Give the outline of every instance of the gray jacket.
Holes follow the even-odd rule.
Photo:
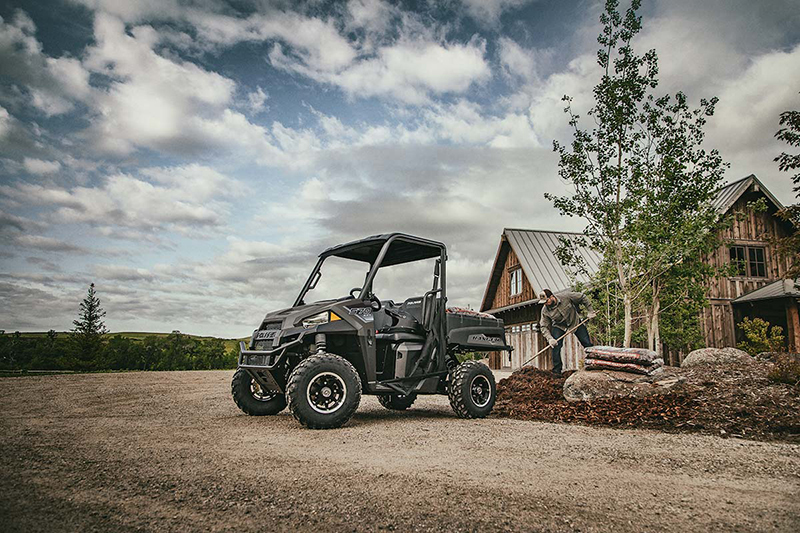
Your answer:
[[[591,313],[593,310],[590,300],[585,294],[578,292],[565,291],[554,294],[557,300],[555,304],[551,306],[544,305],[541,313],[540,324],[539,322],[541,332],[548,341],[554,338],[551,333],[551,328],[556,327],[565,331],[579,324],[581,320],[578,314],[578,306],[583,304],[587,313]]]

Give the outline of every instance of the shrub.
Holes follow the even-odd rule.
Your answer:
[[[781,354],[776,360],[774,368],[768,374],[768,378],[773,381],[782,383],[786,383],[800,387],[800,360],[787,354]]]
[[[783,329],[779,326],[772,326],[770,329],[770,323],[760,318],[751,319],[746,317],[736,326],[744,332],[745,340],[738,344],[738,348],[754,356],[762,352],[774,352],[783,351],[784,347],[784,342]]]

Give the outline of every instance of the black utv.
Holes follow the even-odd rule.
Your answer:
[[[380,403],[388,409],[405,410],[413,404],[418,394],[447,394],[454,412],[461,418],[482,418],[489,414],[495,402],[495,380],[489,368],[480,362],[469,360],[459,364],[458,353],[512,350],[505,340],[503,321],[487,314],[446,307],[446,248],[443,243],[400,233],[373,236],[327,249],[322,253],[292,307],[267,314],[247,344],[241,341],[238,368],[232,380],[232,397],[240,409],[250,415],[274,415],[288,406],[295,418],[306,427],[320,429],[340,427],[349,420],[358,407],[362,393],[376,395]],[[400,264],[435,259],[431,290],[398,303],[379,299],[372,289],[378,269]],[[348,296],[309,303],[305,301],[320,280],[325,262],[332,256],[362,262],[367,270],[363,286],[353,288]]]

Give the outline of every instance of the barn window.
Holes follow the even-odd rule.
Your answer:
[[[741,246],[734,246],[730,248],[730,257],[731,263],[735,269],[736,275],[741,276],[746,276],[746,259],[745,247]]]
[[[760,247],[748,247],[749,258],[749,271],[751,277],[766,277],[765,249]]]
[[[765,247],[760,247],[732,246],[730,249],[730,259],[735,271],[735,276],[766,277],[766,270]]]
[[[510,295],[513,296],[520,294],[522,291],[522,273],[521,269],[517,268],[511,272],[510,283]]]

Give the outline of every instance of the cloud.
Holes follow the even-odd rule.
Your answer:
[[[259,85],[255,91],[248,93],[247,98],[248,107],[251,112],[256,114],[268,111],[269,108],[265,104],[269,96]]]
[[[63,114],[73,110],[75,102],[85,101],[90,95],[89,74],[78,59],[66,56],[58,58],[48,57],[43,53],[41,45],[34,36],[36,28],[31,18],[23,11],[17,9],[9,23],[0,17],[0,68],[7,77],[22,83],[29,88],[31,104],[48,116]]]
[[[61,168],[61,163],[57,161],[46,161],[34,158],[24,157],[23,164],[25,170],[30,173],[39,175],[44,174],[50,174],[58,172]]]
[[[75,254],[88,254],[91,252],[87,248],[80,246],[61,240],[49,237],[37,235],[18,235],[13,240],[14,245],[24,250],[38,250],[46,252],[66,253]]]
[[[0,211],[0,235],[18,232],[24,232],[41,231],[46,227],[41,222],[2,211]]]
[[[440,43],[423,40],[410,40],[379,48],[374,56],[355,62],[343,70],[319,69],[312,68],[305,59],[287,55],[281,45],[276,45],[268,56],[275,67],[305,75],[317,81],[338,86],[353,98],[377,96],[392,98],[407,104],[421,104],[427,102],[430,96],[466,92],[473,84],[484,82],[490,78],[491,71],[485,59],[485,41],[475,38],[466,44],[452,43]]]
[[[10,115],[6,109],[0,106],[0,138],[6,137],[9,133],[11,129],[12,125],[11,123],[12,119]]]
[[[161,231],[172,231],[190,234],[202,230],[216,229],[222,225],[229,206],[225,200],[242,194],[244,190],[239,183],[210,168],[195,164],[165,168],[159,167],[142,169],[139,177],[121,173],[109,176],[97,187],[80,186],[69,189],[51,185],[39,185],[23,182],[0,187],[1,194],[22,204],[50,207],[53,219],[62,223],[78,223],[102,226],[112,225],[154,233]]]
[[[461,0],[467,13],[479,24],[492,25],[497,24],[503,12],[518,8],[535,0]]]

